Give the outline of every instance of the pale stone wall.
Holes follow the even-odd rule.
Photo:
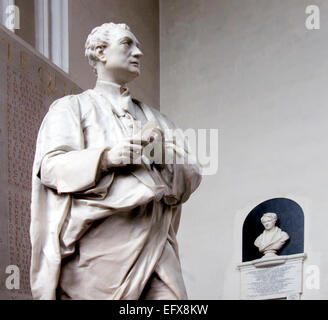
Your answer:
[[[183,128],[219,128],[219,169],[216,175],[205,177],[198,191],[183,208],[179,237],[181,258],[189,297],[193,299],[239,299],[240,285],[239,272],[236,268],[242,257],[242,224],[248,213],[261,202],[276,197],[284,197],[295,201],[302,207],[305,217],[305,251],[308,255],[305,265],[305,273],[312,264],[318,266],[321,272],[320,290],[310,290],[306,284],[309,275],[305,274],[304,299],[326,299],[328,295],[328,279],[325,275],[328,265],[327,240],[328,208],[327,191],[328,171],[327,90],[328,64],[328,28],[325,22],[328,18],[328,3],[322,0],[314,2],[321,8],[321,30],[308,31],[305,27],[305,9],[309,2],[301,0],[277,1],[235,0],[161,0],[160,5],[161,80],[161,110]]]

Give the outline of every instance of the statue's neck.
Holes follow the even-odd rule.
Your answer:
[[[107,71],[103,65],[98,65],[97,72],[97,81],[104,81],[117,84],[117,85],[122,86],[126,86],[129,81],[126,79],[124,73],[120,72],[109,72],[108,69]]]
[[[267,234],[271,234],[276,232],[278,227],[276,226],[273,227],[273,228],[269,230],[265,230],[265,231]]]
[[[129,95],[129,91],[127,87],[125,85],[123,86],[118,84],[114,82],[103,80],[98,79],[94,89],[95,90],[103,94],[113,96],[111,97],[117,98],[123,96],[127,96]]]

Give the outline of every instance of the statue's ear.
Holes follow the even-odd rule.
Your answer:
[[[95,50],[95,54],[99,61],[106,63],[106,58],[104,52],[104,51],[106,47],[104,46],[97,46]]]

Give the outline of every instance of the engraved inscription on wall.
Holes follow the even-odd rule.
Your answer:
[[[294,287],[294,276],[291,276],[291,272],[294,268],[294,266],[287,265],[285,266],[280,266],[272,268],[257,269],[252,271],[247,272],[246,277],[250,277],[252,280],[247,285],[247,291],[254,294],[249,294],[248,297],[251,298],[258,296],[277,294],[288,292]]]
[[[259,259],[244,263],[238,266],[241,272],[241,299],[269,299],[288,298],[294,296],[299,296],[302,292],[302,278],[304,254],[294,254],[296,255],[282,256],[278,256],[275,258],[271,258],[270,264],[265,264],[265,260]]]
[[[42,120],[50,105],[54,100],[68,94],[81,92],[80,89],[53,66],[33,52],[23,44],[0,27],[0,144],[1,148],[0,159],[0,199],[2,204],[0,210],[0,299],[26,299],[31,298],[29,281],[30,253],[31,249],[29,236],[30,218],[31,178],[37,134]],[[14,265],[18,267],[20,272],[20,284],[19,289],[8,290],[5,285],[6,276],[5,270],[8,265]]]
[[[44,96],[46,96],[45,89],[39,89],[38,85],[30,81],[26,75],[17,72],[9,66],[7,66],[7,106],[8,128],[8,183],[27,191],[30,192],[31,166],[27,165],[33,163],[35,141],[40,123],[44,115],[45,109],[43,105]]]

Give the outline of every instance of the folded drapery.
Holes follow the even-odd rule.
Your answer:
[[[187,163],[189,152],[183,142],[183,137],[177,137],[177,144],[167,140],[164,149],[170,156],[181,158],[173,163],[159,166],[135,165],[103,171],[101,165],[102,156],[105,150],[112,147],[121,139],[126,138],[126,134],[118,117],[108,105],[104,106],[98,93],[93,90],[88,90],[79,95],[68,96],[54,102],[43,121],[39,131],[33,168],[31,214],[31,238],[32,246],[31,269],[31,287],[34,299],[55,299],[58,286],[74,299],[138,299],[147,281],[155,271],[176,295],[178,299],[186,297],[179,259],[176,238],[181,212],[181,205],[199,185],[201,178],[198,165],[194,163]],[[157,111],[141,103],[135,101],[137,107],[141,109],[146,120],[156,122],[161,130],[175,129],[174,124]]]

